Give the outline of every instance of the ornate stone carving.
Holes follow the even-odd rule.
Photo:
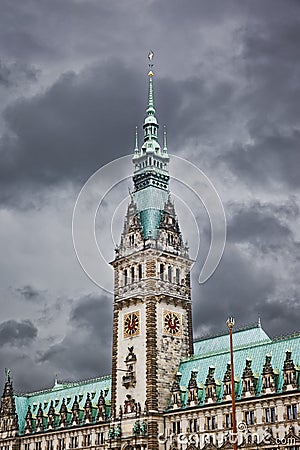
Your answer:
[[[79,397],[75,396],[74,401],[72,407],[72,416],[71,421],[72,425],[78,425],[79,423],[79,407],[78,398]]]
[[[89,424],[87,423],[92,423],[93,419],[92,414],[92,403],[90,398],[90,394],[88,392],[87,397],[84,407],[84,423]]]
[[[65,399],[63,397],[63,399],[59,413],[60,417],[59,423],[59,427],[61,427],[62,428],[67,426],[67,408],[65,403]]]

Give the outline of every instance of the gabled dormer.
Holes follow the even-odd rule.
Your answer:
[[[181,396],[180,379],[181,381],[182,374],[178,372],[176,375],[175,380],[174,380],[171,388],[172,400],[172,405],[173,409],[181,408],[182,405]]]
[[[191,374],[190,379],[188,385],[188,399],[187,404],[190,406],[194,406],[198,405],[199,401],[198,400],[198,389],[197,378],[198,370],[195,369],[191,371]]]
[[[261,392],[264,394],[272,393],[276,391],[275,382],[275,374],[272,366],[271,361],[272,356],[269,354],[266,355],[265,363],[263,367],[262,376],[262,388]]]
[[[227,367],[224,375],[223,382],[223,400],[230,400],[231,398],[231,394],[232,390],[231,385],[231,364],[229,363],[227,363]]]
[[[254,396],[255,394],[254,381],[254,377],[253,372],[251,367],[252,363],[252,359],[251,358],[247,358],[246,360],[246,364],[243,372],[242,379],[242,397],[247,397]]]
[[[291,356],[292,355],[292,351],[290,350],[286,350],[286,357],[284,363],[283,370],[283,374],[284,380],[282,390],[285,391],[292,390],[297,388],[297,383],[295,365]]]
[[[205,403],[213,403],[217,401],[216,386],[216,381],[214,377],[215,370],[215,366],[210,366],[209,369],[205,384]]]

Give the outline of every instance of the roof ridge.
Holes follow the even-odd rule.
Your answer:
[[[199,354],[191,356],[193,357],[188,357],[181,360],[182,363],[187,362],[189,361],[207,358],[215,355],[215,356],[228,353],[229,354],[230,352],[229,345],[227,349],[221,349],[207,353]],[[234,352],[242,350],[247,350],[245,349],[250,348],[257,347],[263,345],[269,345],[273,343],[273,340],[269,339],[267,340],[259,341],[252,343],[245,344],[234,348]]]
[[[194,343],[197,342],[209,339],[223,336],[228,334],[228,330],[224,330],[217,333],[209,333],[205,335],[197,337],[193,340]],[[256,328],[261,328],[261,325],[259,321],[257,322],[253,322],[249,324],[245,325],[243,325],[234,329],[233,333],[242,332],[240,331],[245,331]]]
[[[98,381],[102,381],[106,380],[111,379],[111,375],[104,375],[102,376],[84,380],[74,381],[59,381],[58,384],[53,386],[53,387],[30,392],[23,393],[21,392],[15,391],[15,395],[25,397],[32,397],[32,396],[44,393],[53,392],[70,388],[77,386],[89,384],[89,383]]]
[[[277,342],[283,340],[295,338],[300,336],[300,330],[298,331],[294,331],[285,335],[281,335],[275,336],[272,340],[273,342]]]

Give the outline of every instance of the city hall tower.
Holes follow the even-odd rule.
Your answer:
[[[122,436],[128,430],[128,434],[132,434],[132,425],[137,415],[146,413],[148,420],[148,429],[149,449],[158,448],[157,437],[159,433],[162,414],[167,407],[170,400],[170,390],[181,359],[193,355],[190,274],[191,262],[187,246],[183,240],[169,189],[169,181],[167,139],[165,129],[163,135],[163,146],[159,141],[159,126],[155,113],[152,62],[151,52],[148,77],[148,103],[143,128],[143,144],[139,147],[137,130],[133,158],[133,182],[134,186],[124,223],[121,239],[112,263],[114,270],[114,320],[112,360],[112,409],[111,416],[114,421],[122,420]]]

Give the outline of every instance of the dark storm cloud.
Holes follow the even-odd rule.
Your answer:
[[[228,242],[246,242],[259,248],[262,252],[271,251],[275,251],[290,244],[294,245],[293,234],[288,225],[281,220],[276,214],[276,208],[269,204],[264,205],[259,202],[254,202],[248,206],[242,205],[235,205],[236,210],[228,224]]]
[[[30,320],[17,321],[15,320],[8,320],[0,324],[0,345],[2,346],[6,344],[13,345],[11,346],[27,345],[36,338],[38,330]]]
[[[283,183],[292,188],[299,188],[300,140],[299,124],[300,116],[300,86],[298,81],[300,76],[300,52],[298,44],[300,37],[300,31],[299,6],[289,4],[294,9],[298,9],[298,14],[290,15],[283,14],[271,15],[269,19],[257,17],[250,25],[241,29],[239,34],[242,44],[242,52],[244,60],[244,74],[246,82],[244,92],[240,95],[238,107],[244,113],[246,121],[246,128],[249,134],[249,143],[236,141],[231,150],[223,156],[229,167],[242,179],[246,179],[247,183],[259,183],[264,186],[270,183]]]
[[[35,301],[39,299],[41,295],[41,292],[30,285],[27,285],[22,288],[17,289],[17,290],[25,299],[26,300],[31,301]]]
[[[261,305],[267,298],[271,298],[275,292],[276,281],[273,273],[266,268],[259,267],[252,258],[242,253],[233,246],[227,245],[222,259],[220,265],[210,280],[203,285],[199,286],[196,279],[195,274],[193,274],[193,302],[195,334],[197,335],[208,332],[216,332],[225,322],[228,316],[234,316],[239,324],[244,324],[257,320],[259,314],[262,314]]]
[[[7,131],[3,137],[0,149],[2,156],[0,174],[2,186],[1,197],[2,203],[16,203],[16,197],[21,204],[22,194],[33,201],[43,189],[52,185],[68,181],[83,183],[95,170],[113,159],[132,152],[134,141],[134,129],[136,124],[141,125],[147,100],[147,76],[126,68],[120,62],[114,61],[103,65],[91,67],[78,74],[72,73],[63,74],[46,92],[32,98],[20,100],[9,106],[5,112]],[[230,121],[230,99],[233,94],[232,84],[224,82],[208,87],[201,78],[194,77],[185,81],[174,82],[164,79],[160,80],[155,87],[159,99],[158,110],[163,123],[168,123],[168,129],[172,138],[172,151],[179,149],[187,137],[196,136],[201,131],[204,136],[210,128],[209,124],[217,119],[220,125],[215,127],[215,132],[222,131],[224,124],[217,118],[225,115]],[[210,111],[218,111],[212,115]],[[206,103],[206,108],[201,107]]]
[[[28,81],[33,82],[37,81],[38,70],[33,67],[27,65],[23,63],[14,63],[6,64],[0,60],[0,86],[7,87],[5,88],[15,87],[19,84]]]
[[[79,300],[71,312],[70,317],[70,323],[71,327],[67,332],[62,342],[51,346],[44,352],[38,356],[38,362],[46,366],[50,364],[53,367],[57,367],[60,372],[60,376],[69,379],[98,376],[110,373],[111,367],[112,312],[111,302],[108,298],[89,295]]]
[[[4,135],[1,151],[3,155],[0,174],[2,182],[2,201],[9,201],[10,197],[34,186],[46,186],[71,179],[82,182],[98,168],[115,158],[130,152],[134,144],[134,131],[136,120],[144,109],[146,102],[146,86],[142,89],[143,77],[129,71],[117,63],[110,63],[103,67],[93,67],[77,75],[73,73],[64,74],[54,85],[44,93],[31,99],[23,99],[10,106],[6,111],[5,115],[12,139]],[[126,89],[121,88],[126,80]]]
[[[241,180],[244,179],[250,184],[254,184],[258,183],[262,185],[277,183],[283,183],[292,188],[300,188],[300,182],[299,172],[300,162],[300,131],[296,129],[292,129],[287,132],[276,130],[268,131],[265,136],[252,135],[252,143],[247,145],[237,145],[223,157],[229,167],[238,175]]]
[[[260,315],[265,330],[272,336],[289,332],[299,328],[299,323],[300,286],[297,274],[299,270],[299,252],[300,246],[290,226],[294,218],[299,216],[299,208],[293,197],[284,204],[262,203],[256,200],[246,204],[234,204],[228,205],[228,237],[224,253],[219,266],[214,274],[205,284],[200,286],[197,279],[200,271],[199,262],[195,265],[192,273],[193,289],[194,328],[196,335],[219,331],[228,316],[232,315],[236,317],[238,326],[256,321]],[[207,230],[202,236],[204,241],[208,240],[209,234]]]

